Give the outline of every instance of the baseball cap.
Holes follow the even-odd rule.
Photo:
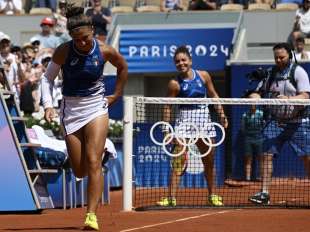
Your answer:
[[[54,20],[53,19],[49,17],[46,17],[42,19],[40,25],[48,25],[53,26],[54,24]]]
[[[39,42],[40,44],[40,39],[37,37],[35,36],[30,39],[30,43],[33,44],[36,42]]]
[[[0,42],[4,40],[6,40],[10,42],[11,41],[10,37],[6,34],[2,33],[1,35],[0,33]]]

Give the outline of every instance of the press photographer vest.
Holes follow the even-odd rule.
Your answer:
[[[281,80],[289,80],[290,82],[294,87],[297,92],[297,83],[295,79],[295,71],[297,66],[298,65],[294,63],[290,69],[287,77],[281,79],[277,79],[280,81]],[[267,86],[266,90],[268,91],[270,89],[271,85],[276,78],[276,74],[278,73],[278,69],[275,65],[271,70],[271,72],[270,76],[267,81]]]
[[[290,64],[291,66],[286,76],[281,78],[277,77],[277,74],[279,71],[277,67],[274,67],[271,69],[270,76],[267,80],[267,82],[265,86],[267,92],[270,91],[273,82],[276,81],[284,81],[288,80],[294,88],[297,95],[297,83],[295,79],[295,71],[298,65],[294,63],[295,64]],[[281,119],[284,119],[289,120],[293,118],[302,118],[309,117],[310,113],[310,108],[308,107],[300,106],[302,107],[296,106],[295,105],[295,110],[292,111],[291,117],[285,117]],[[289,107],[284,107],[284,108],[283,112],[287,111]],[[280,115],[275,114],[278,119],[282,118],[278,116]],[[279,93],[282,94],[284,93]],[[277,96],[272,96],[275,97]]]

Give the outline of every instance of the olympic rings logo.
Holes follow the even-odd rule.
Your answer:
[[[177,126],[175,132],[173,128],[170,123],[163,121],[159,121],[152,126],[150,130],[150,137],[152,141],[157,145],[162,146],[164,152],[171,157],[175,157],[179,156],[185,152],[187,147],[190,153],[195,156],[204,157],[208,155],[213,147],[216,147],[222,144],[225,138],[225,130],[223,126],[218,123],[214,122],[207,123],[200,132],[197,126],[193,123],[188,122],[180,123],[178,127]],[[155,128],[162,125],[167,127],[169,131],[164,137],[162,142],[157,141],[154,136],[154,132]],[[206,130],[216,130],[212,127],[217,127],[221,130],[222,135],[221,139],[217,142],[213,143],[211,137],[203,133]],[[208,145],[208,150],[203,154],[198,154],[193,150],[192,145],[196,144],[196,143],[200,137],[204,144]],[[174,138],[176,139],[178,143],[182,145],[182,149],[177,153],[175,154],[168,151],[166,146],[171,143]],[[182,128],[192,128],[194,131],[189,138],[182,133]]]

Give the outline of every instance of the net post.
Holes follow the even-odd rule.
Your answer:
[[[123,118],[124,129],[123,136],[124,140],[123,147],[123,156],[124,154],[123,161],[123,168],[124,166],[123,175],[123,211],[132,211],[132,153],[133,147],[132,149],[133,143],[133,97],[124,97],[124,120]]]

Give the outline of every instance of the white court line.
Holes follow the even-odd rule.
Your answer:
[[[202,218],[202,217],[215,215],[227,213],[232,212],[237,210],[224,210],[226,211],[221,211],[212,213],[208,213],[195,216],[183,218],[178,219],[165,222],[149,225],[144,226],[140,227],[132,228],[119,231],[122,232],[126,232],[138,230],[148,228],[164,225],[175,223],[177,222],[188,221],[188,220]]]

